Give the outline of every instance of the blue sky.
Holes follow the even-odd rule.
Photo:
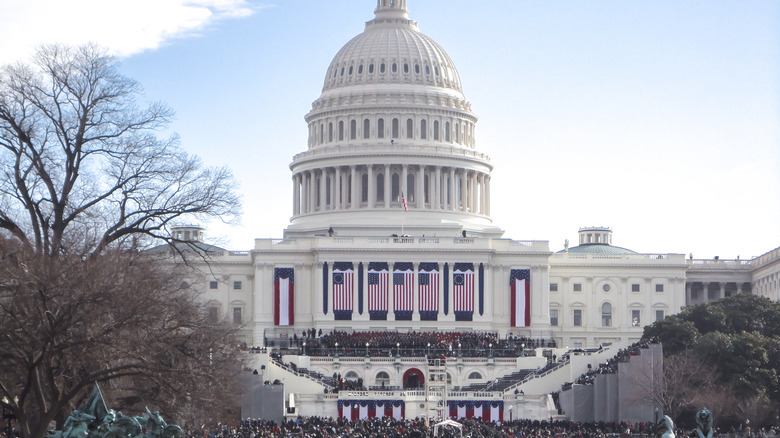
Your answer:
[[[780,246],[780,1],[633,1],[407,0],[411,17],[451,55],[459,71],[465,94],[478,116],[477,149],[490,155],[495,166],[492,182],[492,219],[511,238],[549,240],[552,251],[562,249],[565,238],[575,243],[579,226],[612,226],[614,244],[641,252],[693,254],[697,258],[749,258]],[[250,249],[255,237],[280,237],[291,216],[292,185],[288,166],[294,154],[306,149],[307,130],[303,118],[320,92],[326,69],[336,52],[372,18],[375,0],[146,0],[124,1],[82,0],[30,0],[23,2],[0,1],[0,64],[26,58],[39,42],[81,43],[92,40],[107,46],[121,58],[121,71],[144,85],[147,99],[165,101],[178,113],[172,129],[180,135],[183,147],[209,164],[229,166],[239,181],[245,205],[241,226],[208,225],[209,235],[234,250]]]

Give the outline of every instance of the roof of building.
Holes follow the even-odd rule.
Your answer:
[[[603,243],[590,243],[568,248],[568,253],[577,253],[584,254],[582,253],[601,254],[636,254],[636,252],[632,250],[624,248]],[[558,252],[561,253],[566,252],[566,249]]]

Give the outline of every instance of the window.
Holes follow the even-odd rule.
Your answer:
[[[662,321],[664,318],[664,311],[662,310],[656,310],[656,321]]]
[[[368,139],[370,135],[370,120],[368,119],[364,119],[363,126],[363,137],[364,139]]]
[[[427,139],[427,122],[424,118],[420,123],[420,138],[423,139]]]
[[[361,75],[363,72],[363,66],[361,63],[358,68],[358,75]]]
[[[328,141],[331,142],[333,141],[333,124],[334,123],[330,122],[328,128]]]
[[[602,308],[602,326],[605,327],[610,327],[611,325],[612,307],[610,303],[603,303]]]
[[[576,292],[580,292],[582,291],[582,287],[581,283],[574,283],[573,286],[573,291]]]
[[[389,386],[390,380],[389,375],[387,372],[381,371],[376,375],[376,385],[384,387],[385,386]]]
[[[582,326],[582,310],[580,309],[574,309],[573,312],[573,325],[576,326]]]
[[[470,373],[468,377],[469,380],[478,380],[482,379],[482,375],[478,372],[475,371],[475,372]]]
[[[635,327],[639,327],[640,325],[640,310],[632,310],[631,313],[632,326]]]
[[[419,64],[415,64],[414,68],[415,70],[415,74],[420,74],[420,68]]]
[[[408,202],[413,202],[414,200],[415,186],[415,177],[412,173],[408,173],[407,176],[407,193],[405,193]]]
[[[396,63],[393,63],[392,66],[392,71],[393,73],[397,73],[398,68]]]
[[[368,175],[364,173],[361,177],[361,202],[367,202],[368,200]]]
[[[372,74],[374,73],[374,65],[372,62],[369,66],[369,73]]]
[[[451,140],[451,135],[450,122],[445,122],[445,140],[446,142],[450,142]]]
[[[393,173],[391,177],[391,200],[400,200],[400,177],[398,173]]]
[[[430,66],[426,65],[425,68],[425,73],[426,75],[430,75]]]
[[[691,298],[694,299],[698,299],[698,295],[699,291],[694,289],[691,289]]]
[[[355,140],[357,136],[357,124],[356,120],[351,120],[350,125],[350,139]]]
[[[219,309],[216,307],[211,306],[213,307],[208,307],[208,311],[207,318],[209,323],[211,323],[216,324],[218,321],[218,317]]]
[[[549,290],[552,292],[557,292],[558,290],[558,284],[556,283],[550,283]]]
[[[550,322],[551,326],[558,326],[558,310],[556,309],[550,309]]]
[[[632,288],[631,291],[634,292],[640,292],[640,284],[632,284]]]
[[[662,284],[656,284],[655,287],[655,291],[658,292],[664,292],[664,285]]]
[[[719,298],[719,289],[712,288],[708,288],[708,299],[710,300],[714,300]]]
[[[384,128],[385,130],[384,123],[384,119],[380,118],[377,123],[377,137],[380,138],[384,138]]]
[[[343,141],[344,139],[344,123],[343,121],[339,121],[339,125],[338,130],[339,128],[338,137],[339,141]]]
[[[242,323],[242,308],[238,307],[234,307],[233,310],[233,324],[238,325]]]
[[[354,371],[349,371],[344,377],[345,380],[348,380],[355,381],[359,379],[359,375]]]
[[[380,73],[385,73],[386,67],[385,69],[385,65],[386,64],[382,63],[380,65]]]
[[[434,121],[433,124],[433,138],[434,140],[438,140],[440,139],[439,126],[439,121]]]
[[[395,118],[392,121],[392,138],[399,138],[399,119]]]
[[[410,139],[414,138],[413,137],[414,131],[414,123],[412,119],[407,119],[406,128],[406,137]]]
[[[376,177],[376,200],[379,201],[384,201],[384,176],[382,173],[378,173]]]
[[[403,69],[404,69],[404,73],[409,73],[409,67],[408,63],[405,63]]]
[[[233,284],[233,289],[236,290],[241,290],[242,288],[242,281],[234,281]]]
[[[209,288],[212,289],[217,289],[218,287],[218,281],[210,281],[209,284]]]
[[[353,73],[353,66],[350,66],[348,71],[348,75],[350,75],[350,77]]]
[[[611,290],[611,286],[610,285],[605,283],[602,287],[603,291],[605,292],[609,292]]]

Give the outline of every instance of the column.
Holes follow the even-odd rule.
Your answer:
[[[408,165],[403,163],[402,168],[401,185],[401,190],[407,202],[408,207],[410,194],[408,192],[407,180],[408,178]]]
[[[374,208],[376,190],[375,185],[375,180],[373,170],[373,166],[368,164],[367,168],[368,180],[367,188],[368,192],[368,208]]]
[[[434,186],[434,195],[435,209],[438,210],[442,208],[441,205],[441,166],[435,166],[435,177],[433,178]]]
[[[705,301],[705,302],[709,300],[709,283],[705,282],[702,283],[702,288],[703,298]]]
[[[692,284],[688,282],[686,282],[685,287],[685,297],[686,305],[688,305],[692,304],[692,297],[691,293],[692,289]]]
[[[451,167],[449,174],[449,210],[454,211],[456,210],[457,202],[455,198],[455,169]]]
[[[424,193],[424,175],[425,165],[419,165],[416,177],[416,181],[415,194],[416,200],[415,204],[418,209],[424,209],[425,206],[424,203],[425,198]]]
[[[335,193],[336,193],[334,205],[336,210],[340,210],[342,207],[343,198],[342,195],[343,189],[341,169],[340,167],[336,167],[335,187]]]
[[[490,183],[491,179],[490,175],[487,175],[486,180],[487,178],[486,185],[486,215],[490,215],[491,206],[490,203],[491,196],[490,193]]]
[[[357,169],[355,165],[350,166],[351,170],[351,195],[350,199],[351,203],[351,209],[355,210],[360,203],[358,187],[362,186],[362,181],[359,182],[357,179]]]
[[[384,180],[384,207],[389,210],[390,206],[390,181],[391,183],[390,174],[390,165],[385,163]]]
[[[293,178],[293,216],[299,216],[299,174],[294,174],[292,180]]]
[[[459,196],[460,204],[459,209],[462,211],[466,211],[466,195],[467,191],[466,174],[466,169],[461,170],[460,179],[460,191]]]
[[[307,171],[307,203],[306,212],[311,213],[314,209],[314,191],[315,185],[314,181],[315,179],[315,175],[313,171]]]
[[[484,215],[486,211],[486,181],[485,174],[480,173],[479,177],[480,183],[480,209],[479,213]]]
[[[719,298],[721,299],[725,298],[725,291],[727,283],[723,282],[720,282],[719,285]]]
[[[470,210],[473,214],[478,212],[477,199],[477,176],[476,172],[473,172],[470,178],[470,200],[471,198],[470,205]]]

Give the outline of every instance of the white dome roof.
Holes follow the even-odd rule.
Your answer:
[[[328,69],[322,91],[357,84],[421,84],[447,88],[461,92],[461,83],[456,69],[450,57],[439,44],[419,31],[416,22],[409,19],[403,0],[385,1],[383,6],[381,0],[375,12],[376,18],[366,23],[365,31],[348,42],[335,56]]]

